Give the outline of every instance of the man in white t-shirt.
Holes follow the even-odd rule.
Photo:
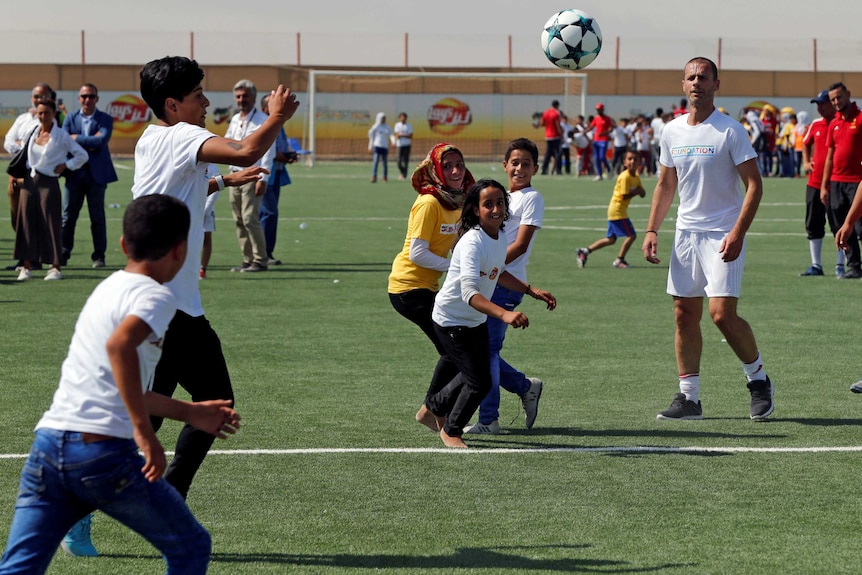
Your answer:
[[[270,149],[283,123],[291,117],[299,105],[294,95],[282,86],[273,91],[269,103],[270,115],[254,133],[239,141],[216,136],[205,128],[206,112],[209,102],[203,92],[201,84],[204,74],[197,62],[183,57],[167,57],[147,63],[141,71],[141,95],[159,120],[144,131],[135,148],[135,172],[132,193],[134,197],[155,194],[166,194],[182,200],[190,210],[191,218],[187,257],[181,270],[168,285],[177,300],[177,311],[163,346],[163,354],[156,371],[153,390],[170,397],[179,383],[190,395],[193,401],[208,399],[233,399],[233,390],[219,339],[204,315],[199,290],[199,267],[204,231],[203,224],[205,203],[208,193],[255,181],[268,170],[255,166],[223,176],[207,177],[209,163],[228,163],[240,166],[252,165]],[[185,497],[195,474],[213,441],[213,437],[185,425],[178,438],[174,457],[164,477]],[[153,427],[159,428],[162,420],[156,419]]]
[[[231,270],[242,272],[261,272],[269,270],[265,236],[260,220],[260,206],[267,187],[267,179],[264,178],[237,186],[229,186],[228,190],[237,236],[243,256],[241,265]],[[240,141],[254,134],[266,121],[267,114],[256,108],[257,88],[250,80],[242,79],[233,86],[234,101],[239,111],[231,119],[225,135],[227,139]],[[275,158],[276,149],[274,143],[254,165],[270,168]],[[239,172],[244,168],[238,165],[229,165],[230,172]]]
[[[399,180],[405,180],[407,177],[413,134],[413,128],[411,124],[407,122],[407,113],[401,112],[398,117],[398,121],[395,125],[393,129],[395,140],[395,144],[397,151],[397,165],[400,173]]]
[[[124,215],[121,245],[129,260],[124,270],[115,272],[96,287],[80,313],[51,405],[36,426],[34,443],[23,469],[14,516],[0,566],[0,573],[44,574],[67,529],[97,508],[143,536],[163,554],[169,572],[205,574],[211,553],[211,536],[196,519],[176,489],[161,478],[166,466],[165,451],[156,437],[148,416],[154,414],[187,422],[212,437],[224,438],[239,427],[239,417],[226,400],[191,403],[168,398],[151,391],[152,380],[168,325],[176,310],[175,296],[163,284],[175,276],[185,261],[190,218],[188,208],[174,198],[158,195],[133,200]]]
[[[693,58],[684,69],[683,90],[690,104],[690,112],[665,125],[661,138],[661,171],[655,190],[643,246],[645,260],[657,264],[658,231],[678,189],[679,197],[675,236],[666,290],[673,296],[676,322],[675,348],[679,373],[679,392],[668,409],[658,414],[658,419],[703,419],[699,398],[702,339],[700,324],[704,297],[709,298],[710,316],[742,363],[751,397],[750,418],[761,421],[773,413],[773,385],[767,375],[751,328],[737,313],[745,255],[745,236],[755,216],[762,194],[762,183],[756,160],[757,156],[742,125],[714,108],[714,96],[720,85],[716,64],[705,58]]]

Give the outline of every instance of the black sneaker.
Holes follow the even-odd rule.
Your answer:
[[[673,401],[668,409],[659,413],[656,419],[681,420],[703,420],[702,409],[700,401],[696,403],[687,399],[683,393],[677,393],[674,397]]]
[[[862,278],[862,271],[860,268],[852,267],[848,267],[845,272],[839,279],[858,279]]]
[[[774,411],[774,404],[773,399],[774,387],[768,375],[765,380],[758,380],[747,383],[751,395],[750,412],[750,416],[752,420],[762,420],[768,417]]]

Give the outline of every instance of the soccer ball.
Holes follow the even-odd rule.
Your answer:
[[[602,35],[598,23],[591,17],[582,11],[574,9],[566,9],[552,16],[545,24],[541,36],[541,46],[548,60],[560,68],[571,70],[583,69],[593,62],[600,52],[602,44]]]

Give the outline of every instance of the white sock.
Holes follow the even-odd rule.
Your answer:
[[[818,239],[813,239],[809,240],[809,245],[811,257],[812,265],[822,268],[822,263],[821,256],[823,239],[822,238]]]
[[[766,378],[761,355],[759,352],[755,361],[747,364],[743,363],[743,368],[748,382],[759,380],[765,380]]]
[[[699,393],[700,381],[699,374],[684,374],[679,377],[679,386],[680,392],[684,394],[687,399],[695,403],[699,402]]]
[[[844,251],[840,249],[838,251],[837,249],[836,265],[842,265],[842,266],[846,264],[846,255]]]

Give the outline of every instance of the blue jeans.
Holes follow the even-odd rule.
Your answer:
[[[115,439],[85,443],[81,433],[39,428],[22,472],[15,510],[5,552],[0,563],[0,574],[44,574],[66,532],[78,521],[97,508],[142,535],[162,553],[167,565],[167,575],[206,574],[211,550],[210,535],[195,518],[177,491],[163,479],[150,483],[140,471],[144,463],[133,440]]]
[[[373,176],[376,180],[378,173],[378,165],[382,160],[383,172],[383,178],[388,180],[388,148],[375,146],[373,150]]]
[[[499,419],[500,391],[501,386],[508,391],[522,397],[529,389],[530,384],[525,375],[507,363],[500,355],[508,324],[500,320],[489,316],[487,321],[489,340],[491,379],[491,389],[480,404],[479,413],[479,423],[488,424]],[[498,284],[490,301],[509,311],[513,311],[521,302],[524,294],[510,290]]]
[[[276,242],[278,219],[278,204],[280,196],[280,186],[274,185],[268,185],[266,191],[263,196],[259,209],[259,219],[264,233],[266,249],[266,254],[269,258],[273,258],[274,247]]]
[[[595,167],[596,173],[599,177],[603,177],[603,166],[606,168],[609,175],[612,173],[611,167],[607,159],[607,153],[608,141],[594,141],[593,146]]]
[[[106,227],[105,204],[106,185],[94,182],[86,166],[67,177],[63,197],[62,232],[62,251],[64,259],[69,259],[74,245],[74,238],[77,221],[85,199],[86,199],[90,220],[90,227],[93,245],[92,260],[105,259],[105,254],[107,247],[107,232]]]

